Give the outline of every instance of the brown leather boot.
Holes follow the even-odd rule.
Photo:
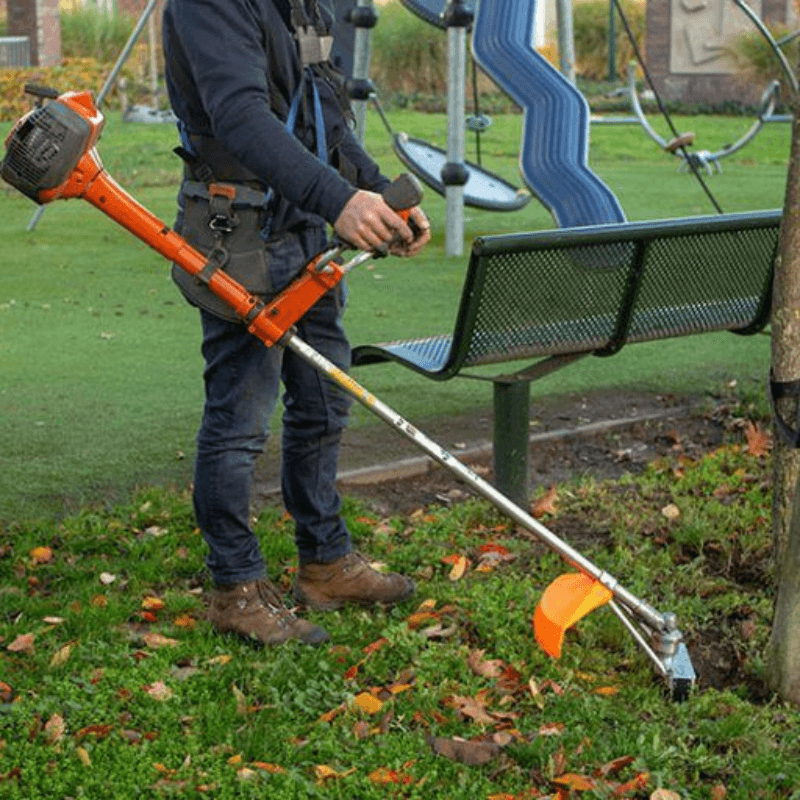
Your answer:
[[[293,595],[296,602],[310,608],[322,610],[334,610],[348,603],[365,605],[379,603],[390,605],[407,599],[414,591],[414,584],[409,578],[397,573],[383,574],[372,568],[365,557],[358,553],[350,553],[330,563],[313,562],[301,564],[293,590]]]
[[[209,620],[219,632],[236,634],[257,644],[276,645],[295,639],[308,644],[316,645],[329,640],[330,636],[324,629],[309,622],[298,618],[285,607],[275,587],[266,578],[228,586],[218,586],[213,593],[208,614]]]

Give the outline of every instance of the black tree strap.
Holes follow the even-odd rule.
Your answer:
[[[775,380],[771,373],[769,382],[770,399],[778,433],[786,445],[794,449],[800,448],[800,403],[796,403],[794,427],[790,426],[788,422],[778,413],[777,401],[786,398],[797,398],[800,402],[800,380],[781,382]]]

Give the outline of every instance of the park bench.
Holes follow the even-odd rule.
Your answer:
[[[477,377],[493,382],[495,486],[517,503],[527,501],[530,382],[587,354],[610,357],[627,344],[722,330],[751,335],[763,329],[769,319],[774,261],[777,255],[781,210],[614,224],[479,237],[474,241],[452,333],[441,333],[417,339],[354,347],[353,366],[393,361],[439,382],[459,376]],[[469,373],[470,368],[493,364],[505,366],[494,375]],[[505,365],[532,357],[539,360],[510,372]]]

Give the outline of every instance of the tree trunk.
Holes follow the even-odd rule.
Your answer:
[[[768,676],[772,687],[783,699],[800,705],[800,491],[800,449],[792,448],[777,437],[774,455],[774,488],[773,527],[777,588],[772,629],[767,651]],[[793,97],[792,143],[778,257],[776,261],[772,316],[772,379],[779,383],[800,381],[800,118],[798,97]],[[776,411],[792,428],[800,424],[800,397],[786,397],[776,400]]]

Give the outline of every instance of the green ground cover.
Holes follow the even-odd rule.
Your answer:
[[[178,296],[160,259],[88,206],[76,201],[50,206],[34,232],[24,230],[35,206],[9,191],[0,192],[4,265],[0,273],[0,765],[0,796],[9,798],[228,797],[455,798],[624,797],[662,800],[800,798],[799,712],[765,692],[763,657],[772,611],[770,462],[763,449],[748,447],[735,425],[717,451],[698,457],[676,445],[671,457],[618,481],[560,485],[542,520],[655,608],[675,611],[700,676],[686,704],[671,704],[649,662],[607,608],[592,613],[569,634],[562,659],[551,661],[534,644],[529,620],[543,589],[565,566],[480,500],[384,520],[347,498],[345,512],[358,548],[415,577],[416,599],[391,611],[346,611],[313,616],[334,635],[331,646],[254,652],[246,644],[216,637],[203,619],[204,547],[193,520],[187,485],[201,396],[197,322]],[[737,391],[762,403],[770,338],[715,335],[628,347],[612,360],[589,359],[533,387],[537,397],[617,387],[713,394],[737,380]],[[438,234],[429,252],[413,263],[385,260],[352,275],[348,326],[355,343],[440,331],[450,325],[466,259],[443,255],[444,201],[431,194],[426,204]],[[631,220],[712,213],[700,190],[634,128],[604,127],[592,132],[592,165],[615,188]],[[100,148],[109,171],[164,220],[171,220],[178,169],[168,128],[126,126],[112,116]],[[726,212],[782,205],[789,127],[774,125],[708,181]],[[433,384],[389,366],[361,369],[356,377],[410,419],[490,405],[490,388],[468,381]],[[256,525],[275,581],[288,590],[296,564],[290,524],[277,508],[258,509]],[[482,148],[488,164],[514,181],[519,118],[498,118]],[[533,206],[510,216],[468,211],[467,235],[550,227],[547,213]],[[737,138],[746,124],[739,118],[679,120],[709,149]],[[397,112],[392,123],[422,137],[443,142],[443,119]],[[373,116],[369,144],[390,172],[400,170]],[[357,414],[355,424],[381,424]]]
[[[189,481],[195,430],[202,404],[197,321],[170,282],[166,263],[81,200],[52,204],[33,232],[25,229],[36,206],[8,188],[0,192],[0,223],[5,265],[0,274],[0,363],[4,378],[0,390],[0,519],[17,519],[74,509],[84,502],[120,498],[136,484]],[[440,332],[451,327],[467,257],[447,258],[443,252],[445,201],[430,191],[425,204],[434,226],[434,242],[423,256],[411,262],[388,259],[352,273],[347,325],[355,344]],[[742,386],[761,385],[767,370],[769,343],[766,335],[747,339],[716,335],[627,348],[612,361],[593,358],[533,386],[537,396],[624,386],[667,391],[712,392],[734,379]],[[713,213],[713,209],[691,176],[676,172],[677,162],[659,152],[636,126],[596,126],[592,132],[591,164],[617,194],[630,219],[652,219]],[[160,218],[171,222],[180,164],[171,151],[176,142],[171,126],[127,125],[111,114],[99,148],[107,170]],[[750,147],[723,162],[723,172],[706,179],[725,212],[779,207],[783,201],[789,125],[768,125]],[[491,405],[491,387],[472,381],[430,382],[392,366],[361,368],[354,376],[410,420],[422,420],[433,407],[441,414]],[[499,116],[482,140],[483,163],[516,184],[520,116]],[[533,201],[525,210],[505,215],[466,209],[466,243],[479,234],[553,227],[547,212]],[[714,150],[738,138],[750,122],[742,118],[679,118],[680,130],[695,130],[698,147]],[[393,127],[443,145],[445,117],[400,111],[389,114]],[[368,146],[389,174],[402,170],[376,114],[369,115]],[[354,414],[353,425],[380,424],[359,407]]]
[[[598,609],[568,631],[561,659],[550,660],[535,644],[529,620],[545,586],[566,567],[481,500],[384,520],[349,500],[345,512],[358,548],[415,578],[416,598],[390,611],[347,610],[311,616],[331,632],[332,642],[317,649],[291,645],[264,652],[214,634],[203,617],[204,545],[194,525],[188,493],[150,489],[108,510],[85,509],[57,524],[8,525],[0,540],[0,797],[27,800],[58,797],[369,798],[590,799],[711,800],[800,799],[799,712],[765,692],[763,658],[772,610],[770,459],[732,427],[718,450],[699,457],[676,445],[669,457],[619,481],[564,484],[548,500],[542,522],[660,611],[675,611],[698,674],[698,684],[683,704],[672,703],[651,664],[609,609]],[[255,521],[274,580],[288,592],[296,565],[290,523],[275,508],[265,508]]]

